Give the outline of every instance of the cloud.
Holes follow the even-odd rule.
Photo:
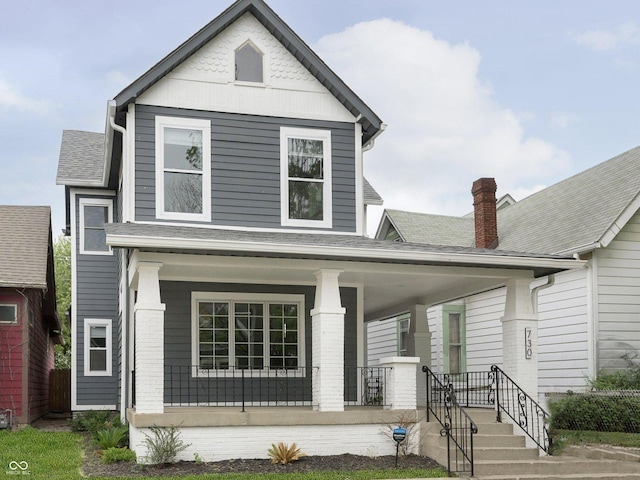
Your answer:
[[[436,38],[428,31],[418,29],[396,21],[385,19],[358,24],[339,33],[323,37],[313,48],[336,72],[389,126],[371,151],[365,154],[365,175],[384,198],[386,207],[441,214],[460,215],[472,210],[471,185],[478,177],[496,177],[500,195],[520,189],[530,189],[533,185],[551,183],[547,177],[559,178],[569,171],[570,157],[566,152],[541,139],[527,136],[522,125],[520,115],[497,103],[493,96],[491,86],[478,75],[482,55],[468,44],[454,45]]]
[[[559,112],[552,112],[550,116],[550,124],[554,127],[561,129],[567,128],[573,125],[581,119],[578,115],[568,112],[557,111]]]
[[[611,51],[624,46],[640,44],[640,28],[633,23],[624,23],[608,30],[590,30],[583,32],[571,31],[567,34],[571,40],[579,45],[583,46],[590,50],[598,52],[604,52]]]
[[[48,101],[42,101],[30,98],[24,95],[6,82],[0,79],[0,109],[5,108],[14,108],[21,111],[46,113],[49,109],[50,105]]]

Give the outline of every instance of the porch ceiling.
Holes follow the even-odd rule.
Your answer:
[[[322,268],[342,269],[339,280],[341,286],[363,286],[365,320],[373,320],[392,315],[404,310],[415,304],[434,304],[504,285],[507,279],[516,277],[533,278],[533,269],[494,268],[471,266],[466,267],[456,266],[399,264],[358,261],[340,261],[243,257],[145,252],[137,251],[133,261],[158,262],[162,264],[159,274],[161,280],[265,284],[316,285],[315,272]],[[130,280],[135,287],[136,279],[133,275]],[[130,271],[135,273],[135,264]]]

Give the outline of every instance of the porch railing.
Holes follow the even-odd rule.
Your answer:
[[[423,366],[421,370],[427,374],[427,422],[432,416],[439,422],[442,427],[440,435],[447,438],[447,466],[449,473],[468,473],[473,476],[474,470],[473,436],[478,432],[478,428],[459,403],[452,383],[445,384],[441,380],[442,375],[435,375],[427,366]]]
[[[454,393],[457,403],[466,408],[495,408],[495,388],[494,373],[485,371],[483,372],[465,372],[453,374],[441,373],[432,373],[443,385],[453,385]]]
[[[548,431],[549,415],[542,407],[519,386],[501,369],[494,364],[491,368],[491,372],[494,376],[496,385],[495,392],[495,399],[497,407],[497,421],[500,422],[502,413],[506,413],[543,451],[548,452],[551,442]]]
[[[245,406],[313,406],[313,382],[319,367],[275,368],[248,369],[230,366],[222,368],[205,368],[195,365],[165,365],[164,386],[165,406],[239,406],[244,412]],[[385,391],[391,367],[344,367],[344,397],[345,405],[371,406],[385,406]]]

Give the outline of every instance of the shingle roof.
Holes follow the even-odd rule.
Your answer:
[[[50,207],[42,206],[0,206],[0,287],[32,288],[47,289],[47,272],[50,237],[50,220],[51,214]]]
[[[115,99],[118,109],[122,109],[139,95],[152,86],[168,73],[248,11],[270,31],[339,102],[355,117],[359,117],[363,128],[363,145],[378,133],[382,127],[382,121],[312,50],[263,0],[238,0],[221,14],[183,43],[116,96]]]
[[[104,164],[104,149],[105,135],[100,133],[72,130],[63,130],[56,182],[58,185],[101,186],[103,182]]]
[[[640,146],[536,193],[512,205],[503,208],[498,211],[498,229],[499,243],[498,250],[553,254],[568,251],[600,241],[617,219],[640,193]],[[473,217],[451,217],[390,210],[387,215],[406,241],[449,245],[472,246],[474,241],[474,228]]]
[[[383,205],[383,200],[375,189],[371,185],[364,177],[364,201],[365,205]]]

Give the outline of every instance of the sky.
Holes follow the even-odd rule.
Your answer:
[[[472,211],[471,184],[478,177],[495,177],[499,196],[510,193],[516,200],[640,145],[640,2],[633,0],[440,0],[267,0],[269,6],[389,125],[365,157],[365,175],[384,199],[384,208],[448,215],[462,215]],[[63,129],[104,132],[107,101],[229,6],[232,0],[111,0],[25,0],[0,4],[0,204],[51,205],[55,238],[64,226],[64,187],[54,184]],[[374,233],[382,208],[370,209],[369,231]]]

